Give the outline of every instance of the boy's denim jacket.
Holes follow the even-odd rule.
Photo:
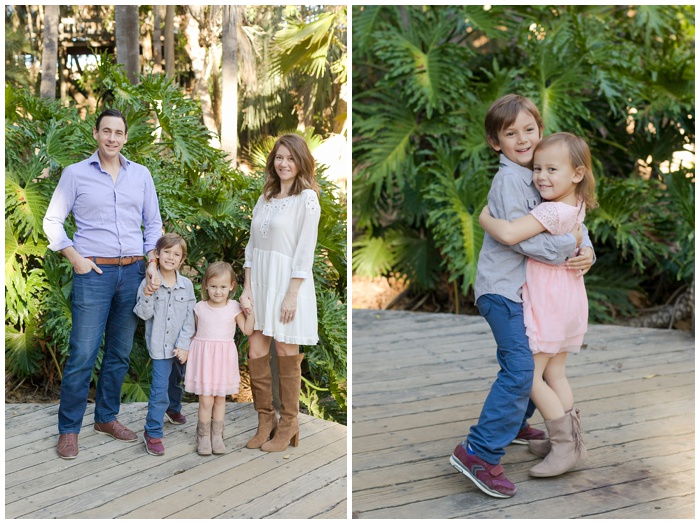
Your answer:
[[[145,296],[146,278],[141,283],[138,292],[136,305],[133,311],[139,317],[145,320],[145,334],[148,349],[151,359],[163,359],[174,358],[173,349],[178,348],[189,351],[190,341],[195,332],[194,311],[196,300],[192,283],[189,279],[176,272],[176,282],[172,288],[163,283],[152,296]]]

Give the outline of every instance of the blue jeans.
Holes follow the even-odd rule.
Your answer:
[[[497,344],[497,357],[500,369],[483,406],[478,423],[470,428],[470,433],[463,445],[469,444],[478,457],[491,464],[498,464],[505,453],[505,447],[510,444],[522,427],[527,413],[534,372],[534,362],[525,330],[522,305],[495,294],[487,294],[479,297],[477,304],[481,315],[485,317],[490,326]]]
[[[98,265],[103,272],[99,274],[94,271],[84,274],[74,274],[71,296],[72,310],[72,327],[69,344],[70,353],[63,372],[58,419],[59,434],[80,432],[87,403],[91,377],[104,335],[104,351],[96,391],[94,419],[98,424],[115,420],[120,408],[121,387],[129,368],[130,356],[138,318],[133,312],[139,286],[145,275],[145,267],[143,260],[126,266]]]
[[[168,397],[172,376],[179,373],[176,371],[177,365],[182,366],[176,357],[165,359],[152,359],[152,376],[146,422],[144,429],[152,437],[159,438],[163,437],[164,416],[166,411],[172,403],[172,399]]]
[[[175,357],[169,379],[168,390],[169,405],[168,410],[176,413],[180,413],[182,409],[181,401],[183,396],[184,390],[182,384],[185,374],[186,368],[186,364],[183,364]]]

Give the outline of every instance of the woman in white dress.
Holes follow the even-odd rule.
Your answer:
[[[284,451],[290,443],[297,447],[299,438],[298,414],[303,354],[299,354],[299,345],[315,345],[318,341],[316,298],[312,271],[320,214],[314,159],[304,139],[296,134],[287,134],[279,138],[267,158],[265,185],[253,211],[249,243],[245,251],[245,282],[242,294],[251,300],[255,316],[255,331],[249,338],[248,363],[255,409],[258,413],[258,428],[256,434],[247,444],[247,448],[259,448],[264,451]],[[274,338],[278,361],[281,405],[279,424],[272,402],[270,358],[270,342]]]

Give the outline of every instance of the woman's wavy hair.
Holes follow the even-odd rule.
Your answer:
[[[285,146],[289,151],[296,165],[298,171],[290,190],[290,195],[295,195],[299,194],[306,189],[313,189],[318,195],[319,191],[319,187],[315,177],[315,160],[304,138],[295,134],[286,134],[278,138],[273,148],[267,158],[265,171],[266,178],[262,193],[267,201],[281,192],[281,184],[280,179],[274,168],[274,161],[280,146]]]

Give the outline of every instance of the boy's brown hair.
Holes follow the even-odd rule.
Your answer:
[[[157,253],[164,249],[170,248],[176,245],[180,246],[182,250],[182,260],[183,263],[187,256],[187,245],[184,239],[179,235],[175,233],[166,233],[156,242],[155,249]]]
[[[520,111],[525,111],[531,114],[535,119],[541,136],[544,129],[544,123],[538,108],[529,98],[516,94],[510,94],[497,99],[488,109],[485,120],[485,133],[489,144],[499,144],[498,133],[502,130],[512,125],[515,121]]]

